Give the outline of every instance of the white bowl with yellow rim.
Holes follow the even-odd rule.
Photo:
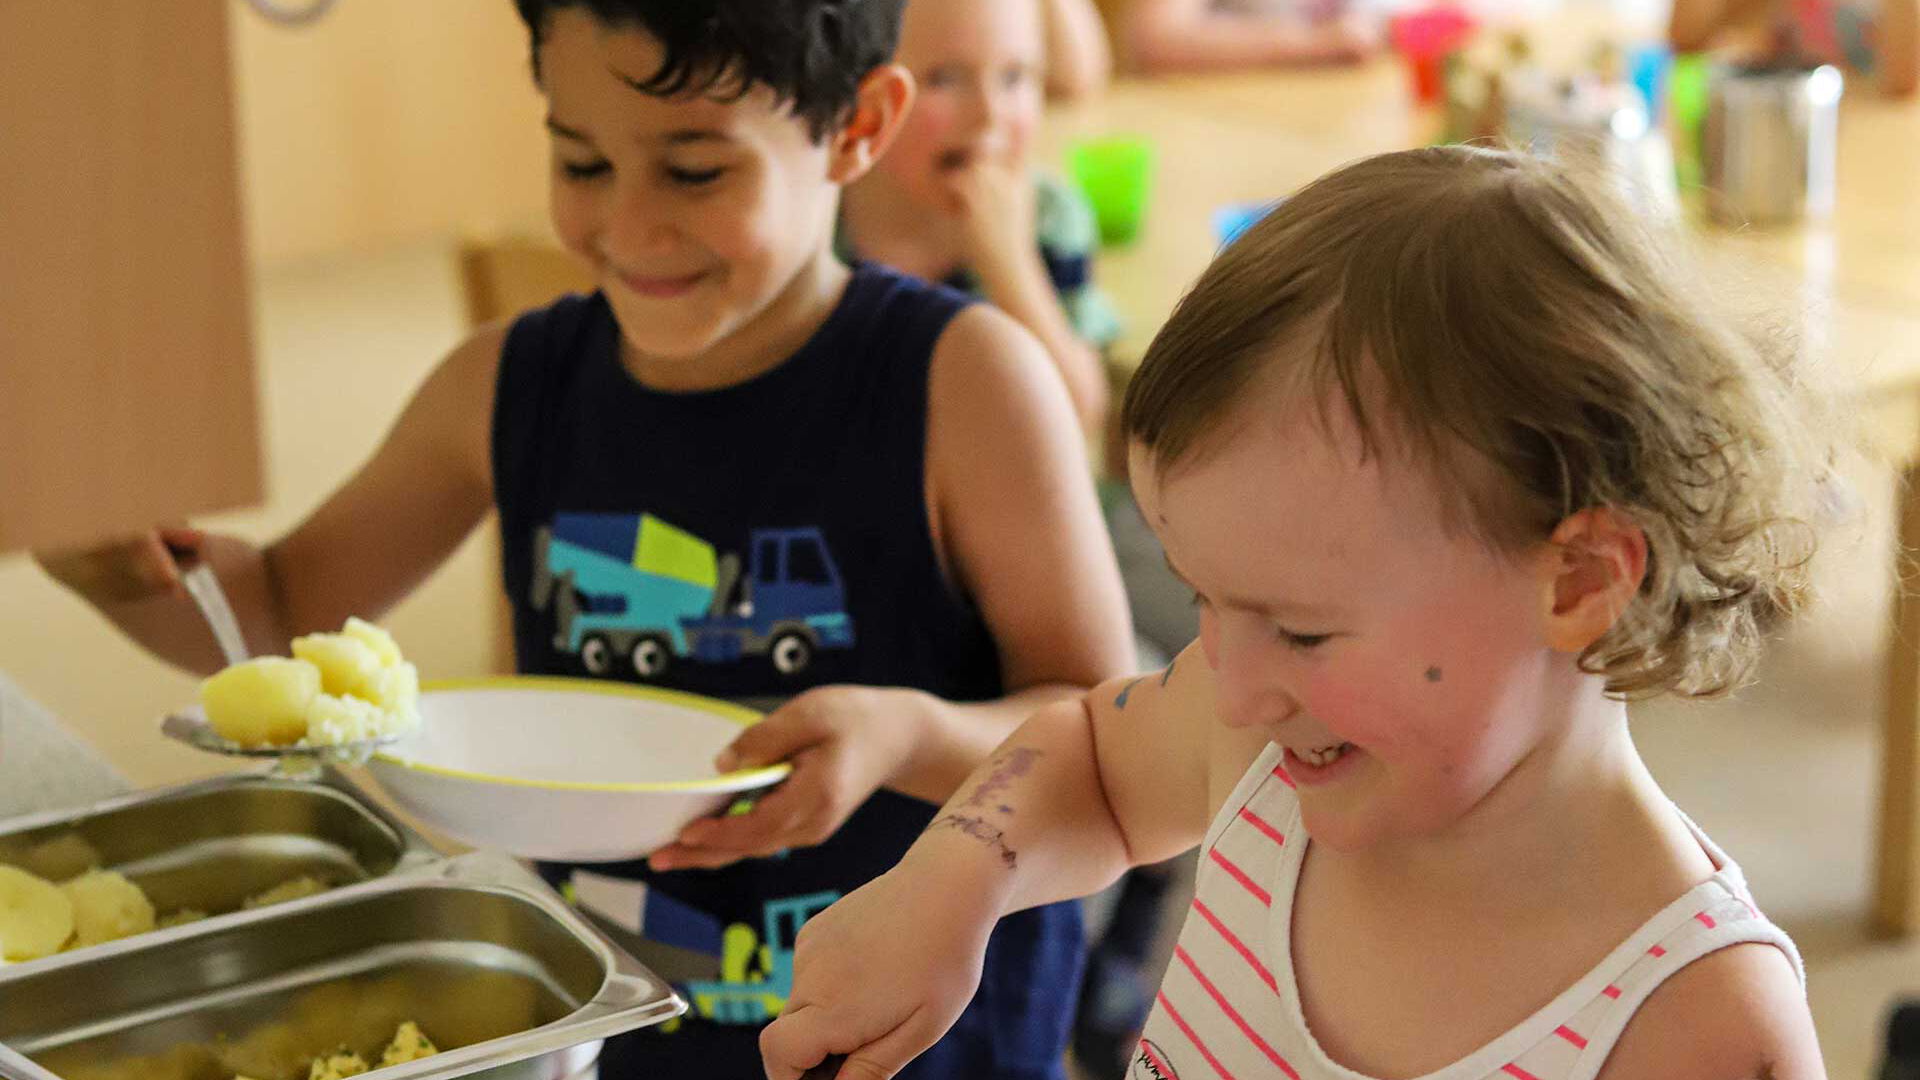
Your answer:
[[[400,804],[436,829],[474,846],[531,858],[591,862],[637,859],[667,844],[691,821],[724,810],[741,795],[775,785],[791,771],[785,764],[718,774],[713,757],[761,714],[726,702],[657,688],[567,678],[520,676],[427,683],[420,698],[422,722],[416,731],[375,754],[367,767],[376,781]]]

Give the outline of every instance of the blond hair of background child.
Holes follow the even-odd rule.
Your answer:
[[[1136,495],[1201,607],[1201,637],[1168,668],[1039,712],[962,787],[899,866],[820,916],[801,937],[790,1009],[762,1037],[769,1078],[789,1080],[827,1053],[851,1054],[842,1077],[888,1076],[934,1037],[970,993],[987,931],[1005,911],[1097,889],[1123,869],[1201,845],[1197,894],[1128,1075],[1167,1077],[1713,1078],[1823,1076],[1796,951],[1756,907],[1736,864],[1666,799],[1633,748],[1626,699],[1724,693],[1752,670],[1762,630],[1805,597],[1813,509],[1828,460],[1791,369],[1703,314],[1614,200],[1549,163],[1509,152],[1445,146],[1364,159],[1302,189],[1215,260],[1151,346],[1123,409]]]

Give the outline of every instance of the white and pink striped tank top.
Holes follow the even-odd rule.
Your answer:
[[[1290,948],[1291,907],[1306,839],[1280,748],[1269,746],[1236,787],[1210,828],[1200,852],[1195,897],[1128,1074],[1128,1080],[1369,1080],[1329,1058],[1308,1031],[1294,979]],[[1805,981],[1800,957],[1788,937],[1756,911],[1739,868],[1694,826],[1693,832],[1720,871],[1654,916],[1589,974],[1527,1020],[1473,1053],[1421,1080],[1592,1080],[1638,1007],[1664,979],[1701,956],[1733,944],[1764,941],[1782,949]]]

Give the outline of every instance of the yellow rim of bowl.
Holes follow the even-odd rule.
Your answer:
[[[762,714],[738,705],[693,694],[651,687],[555,676],[497,676],[423,681],[422,693],[487,689],[563,691],[645,699],[690,708],[745,727],[761,720]],[[539,781],[471,771],[410,761],[381,750],[373,758],[382,763],[427,774],[505,786],[556,790],[628,793],[647,792],[702,791],[724,792],[742,790],[785,777],[793,768],[787,763],[730,772],[707,780],[607,782],[579,781]]]

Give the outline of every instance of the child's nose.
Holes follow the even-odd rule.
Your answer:
[[[617,194],[609,209],[602,230],[604,252],[610,257],[625,258],[645,257],[671,248],[679,234],[667,201],[657,193],[636,187]]]
[[[1298,708],[1266,657],[1271,650],[1260,646],[1264,643],[1245,640],[1243,635],[1220,634],[1213,653],[1216,705],[1222,722],[1233,728],[1276,725],[1290,718]]]

